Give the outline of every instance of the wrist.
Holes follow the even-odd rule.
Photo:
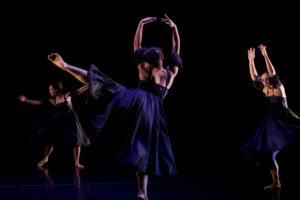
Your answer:
[[[61,68],[63,70],[68,70],[70,67],[70,65],[66,63],[64,63]]]

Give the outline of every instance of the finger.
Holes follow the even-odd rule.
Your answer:
[[[165,23],[168,23],[169,21],[169,19],[162,18],[161,21]]]
[[[152,22],[156,21],[157,18],[155,17],[150,18],[147,22],[150,23],[148,22]]]
[[[166,13],[165,15],[164,15],[166,19],[170,19],[167,15]]]
[[[53,61],[58,57],[58,54],[56,53],[52,53],[50,56],[50,60]]]
[[[49,61],[50,60],[51,54],[50,53],[47,57]]]
[[[48,59],[50,60],[54,60],[53,59],[56,55],[56,53],[52,53],[48,55]]]

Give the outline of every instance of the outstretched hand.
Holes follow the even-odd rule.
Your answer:
[[[157,17],[145,17],[147,18],[143,18],[140,22],[144,24],[147,24],[153,22],[157,20]]]
[[[165,13],[164,18],[161,18],[161,21],[166,24],[172,28],[176,26],[176,25]]]
[[[255,48],[252,48],[252,47],[248,49],[248,59],[249,61],[253,61],[255,57]]]
[[[19,95],[18,97],[19,101],[24,102],[28,101],[27,100],[27,98],[23,95]]]
[[[262,44],[261,43],[258,47],[260,50],[263,56],[267,55],[266,48],[266,46]]]
[[[60,68],[64,70],[66,69],[68,64],[66,63],[58,53],[52,53],[48,55],[48,60],[52,62],[55,65]]]

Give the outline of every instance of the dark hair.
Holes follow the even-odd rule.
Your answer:
[[[63,86],[62,82],[58,81],[57,81],[50,83],[49,87],[51,85],[52,85],[54,89],[59,90],[57,91],[62,91],[63,90]]]
[[[145,55],[147,51],[147,49],[145,48],[140,48],[136,50],[133,54],[133,61],[134,65],[137,65],[145,61]]]
[[[150,47],[150,49],[149,47],[145,53],[145,61],[147,62],[154,67],[158,67],[159,66],[159,62],[163,57],[164,54],[162,49],[158,47]]]

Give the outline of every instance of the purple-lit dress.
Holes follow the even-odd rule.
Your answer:
[[[90,86],[89,90],[90,98],[101,103],[102,99],[110,98],[107,104],[105,113],[95,117],[93,121],[94,127],[96,127],[100,136],[104,140],[108,138],[107,142],[109,142],[116,156],[119,163],[126,166],[132,166],[137,170],[144,173],[158,175],[172,175],[176,174],[176,168],[167,127],[163,105],[163,98],[167,95],[168,89],[161,85],[157,84],[150,80],[146,81],[139,81],[138,88],[128,88],[116,82],[105,75],[96,67],[93,64],[88,71],[89,84]]]

